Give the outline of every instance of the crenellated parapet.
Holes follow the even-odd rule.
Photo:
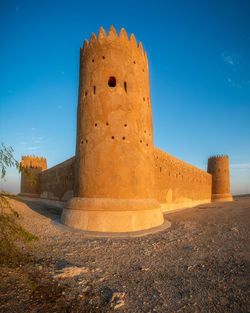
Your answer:
[[[229,164],[229,157],[226,155],[217,155],[210,157],[208,160],[208,165],[207,169],[208,173],[212,174],[212,200],[217,201],[232,201],[232,197],[230,191],[230,185]]]
[[[22,156],[22,160],[21,163],[22,167],[27,168],[41,168],[42,170],[43,171],[47,169],[47,162],[46,158],[42,157],[28,155],[26,156]]]
[[[123,49],[124,55],[128,49],[129,51],[129,55],[140,56],[141,60],[145,62],[146,67],[148,62],[146,52],[144,52],[143,47],[141,42],[137,43],[135,36],[132,33],[129,39],[128,36],[124,28],[121,29],[119,36],[113,26],[111,26],[108,35],[106,34],[105,30],[101,26],[97,37],[93,32],[88,43],[87,39],[84,40],[83,48],[82,46],[81,51],[81,55],[86,57],[87,55],[91,56],[93,51],[101,50],[105,50],[111,44],[115,43],[119,48]],[[130,60],[133,62],[135,60]]]

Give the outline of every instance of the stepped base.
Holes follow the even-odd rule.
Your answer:
[[[229,193],[227,194],[212,194],[212,201],[215,202],[222,202],[233,201],[232,195]]]
[[[92,198],[72,198],[67,204],[67,208],[63,210],[63,213],[61,219],[62,223],[70,227],[87,231],[106,232],[130,232],[148,229],[161,225],[164,222],[163,213],[159,203],[153,199],[141,199],[137,200],[131,199],[114,199]]]

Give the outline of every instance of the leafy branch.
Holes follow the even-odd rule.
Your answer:
[[[36,183],[35,179],[33,177],[31,172],[26,168],[21,165],[21,163],[16,160],[13,155],[14,151],[12,147],[7,147],[2,143],[1,142],[0,153],[0,162],[1,180],[2,178],[5,182],[6,181],[5,177],[6,173],[6,168],[9,167],[16,167],[14,168],[18,169],[19,173],[21,172],[28,177],[29,181],[31,185],[35,185]]]
[[[25,258],[22,252],[18,246],[18,243],[23,243],[28,246],[30,242],[34,240],[38,240],[38,237],[30,233],[19,223],[20,217],[19,213],[15,210],[12,207],[9,200],[6,196],[6,194],[0,194],[0,264],[12,265],[16,265],[17,261],[19,261]],[[35,184],[36,183],[30,171],[26,168],[25,168],[14,158],[13,153],[14,151],[12,147],[7,148],[3,143],[1,143],[0,150],[0,165],[1,179],[5,179],[6,171],[6,167],[16,167],[18,171],[23,173],[28,177],[31,184]]]

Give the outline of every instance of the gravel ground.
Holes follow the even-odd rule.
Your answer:
[[[17,269],[1,267],[0,302],[0,312],[145,312],[248,312],[249,294],[248,290],[249,274],[249,256],[248,233],[250,198],[243,199],[226,203],[212,203],[167,214],[164,218],[171,222],[171,227],[158,233],[136,238],[89,238],[84,232],[71,230],[57,225],[61,210],[35,201],[27,200],[21,201],[11,200],[13,206],[23,217],[22,224],[41,239],[33,245],[34,261],[29,264],[24,264]]]

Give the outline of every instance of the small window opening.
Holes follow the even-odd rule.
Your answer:
[[[97,123],[95,123],[95,127],[97,127]]]
[[[124,82],[124,87],[126,94],[127,92],[127,84],[128,83]]]
[[[81,140],[81,144],[85,143],[83,142],[85,141]]]
[[[85,98],[87,95],[87,91],[85,91]]]
[[[93,88],[93,92],[95,95],[96,91],[96,86],[94,86]]]
[[[146,130],[144,130],[144,133],[146,133]]]
[[[142,140],[140,140],[140,143],[142,143]]]
[[[160,172],[162,172],[162,168],[160,166]]]
[[[105,56],[101,57],[104,59],[105,59]]]
[[[109,124],[107,121],[106,125],[108,126]]]
[[[148,143],[145,145],[148,146]]]
[[[135,64],[136,64],[136,61],[132,62]]]
[[[113,139],[114,139],[114,136],[110,137]]]
[[[143,101],[145,102],[145,97],[143,97]]]
[[[124,127],[127,127],[127,124],[124,124]]]
[[[88,143],[88,140],[86,140],[86,143]]]
[[[116,81],[115,77],[111,76],[109,79],[108,83],[109,87],[115,87],[116,85]]]
[[[144,69],[141,70],[144,72]]]
[[[95,60],[93,58],[92,60],[93,64]]]
[[[123,140],[125,140],[125,137],[123,137]]]

